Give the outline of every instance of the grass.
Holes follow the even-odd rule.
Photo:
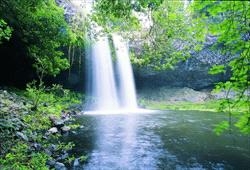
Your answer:
[[[167,110],[187,110],[206,111],[216,112],[227,111],[225,110],[220,110],[221,108],[221,104],[222,100],[210,100],[201,102],[197,102],[179,101],[163,101],[145,100],[140,100],[139,104],[143,106],[147,109]],[[243,105],[243,106],[232,107],[231,110],[231,112],[238,113],[242,113],[247,112],[249,108],[248,109],[247,105]]]
[[[165,101],[147,101],[143,100],[145,101],[141,102],[147,109],[151,109],[166,110],[193,110],[204,111],[208,111],[217,112],[219,107],[219,102],[218,100],[214,100],[202,102],[189,102],[181,101],[177,102]]]

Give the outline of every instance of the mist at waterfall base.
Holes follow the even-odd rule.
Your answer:
[[[84,113],[106,113],[117,113],[138,112],[139,108],[137,107],[136,94],[132,68],[129,57],[129,51],[127,43],[120,35],[116,34],[112,34],[112,43],[109,40],[107,36],[99,36],[91,45],[86,51],[87,55],[87,100]],[[115,57],[111,55],[111,46],[110,44],[113,44],[113,46]]]

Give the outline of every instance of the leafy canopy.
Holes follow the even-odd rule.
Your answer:
[[[138,21],[133,12],[136,11],[144,11],[148,9],[154,9],[156,8],[160,5],[163,0],[136,0],[138,1],[130,0],[116,0],[112,1],[108,0],[97,0],[94,7],[93,19],[95,22],[103,27],[105,31],[109,32],[113,30],[119,31],[132,30],[136,30],[138,27],[139,22]]]
[[[78,33],[74,32],[69,25],[65,20],[64,14],[64,10],[58,6],[54,0],[2,0],[0,3],[0,18],[3,18],[13,30],[13,36],[17,37],[25,47],[27,56],[29,56],[33,61],[33,65],[36,69],[39,76],[41,79],[45,75],[50,75],[54,76],[69,67],[69,63],[65,57],[62,48],[67,46],[70,44],[78,43],[77,40],[80,37]]]
[[[216,65],[210,69],[210,74],[217,74],[223,72],[227,69],[231,69],[231,76],[229,80],[225,82],[221,82],[216,85],[215,90],[216,92],[221,91],[226,91],[225,99],[221,101],[220,110],[225,111],[229,113],[229,121],[227,126],[225,122],[217,129],[220,131],[225,129],[229,129],[233,118],[236,118],[235,126],[239,128],[242,133],[250,133],[250,112],[249,89],[250,81],[249,83],[250,67],[249,65],[250,61],[250,48],[249,38],[250,28],[249,26],[250,22],[249,18],[250,14],[250,2],[248,1],[195,1],[192,5],[193,12],[199,20],[199,27],[204,29],[208,34],[217,36],[218,40],[214,47],[222,50],[224,54],[228,54],[235,57],[230,62],[223,65]],[[236,112],[237,108],[249,108],[242,112]],[[230,98],[228,94],[235,93],[235,98]]]
[[[141,34],[141,38],[143,41],[141,48],[139,52],[135,52],[132,59],[133,63],[137,64],[137,65],[150,68],[156,70],[160,70],[172,68],[177,63],[184,60],[190,56],[190,50],[195,44],[191,32],[190,32],[192,27],[191,22],[186,14],[186,12],[183,1],[163,1],[161,5],[160,5],[150,13],[150,19],[151,25],[149,29],[145,31]]]

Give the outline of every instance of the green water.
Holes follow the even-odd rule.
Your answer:
[[[85,115],[78,117],[77,122],[83,125],[83,128],[65,137],[66,141],[73,141],[77,144],[72,152],[77,156],[88,154],[87,162],[74,169],[88,169],[92,170],[99,169],[115,169],[127,170],[150,169],[148,170],[160,169],[238,169],[246,170],[250,168],[250,140],[249,136],[244,136],[240,134],[235,130],[223,134],[218,137],[213,131],[214,125],[222,120],[227,119],[226,115],[217,113],[208,112],[186,111],[167,111],[163,112],[149,113],[106,115]]]

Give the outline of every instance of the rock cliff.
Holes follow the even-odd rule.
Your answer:
[[[212,65],[217,64],[221,64],[228,63],[234,56],[226,55],[222,53],[220,49],[212,49],[212,45],[216,42],[216,37],[208,36],[207,35],[207,39],[202,50],[198,52],[191,52],[191,57],[185,61],[179,63],[175,66],[173,70],[160,71],[156,71],[150,70],[146,67],[142,68],[134,68],[136,84],[138,88],[148,87],[153,88],[165,86],[180,87],[187,87],[199,90],[199,89],[210,88],[216,83],[220,81],[226,81],[230,75],[229,71],[223,74],[213,75],[207,74]]]

